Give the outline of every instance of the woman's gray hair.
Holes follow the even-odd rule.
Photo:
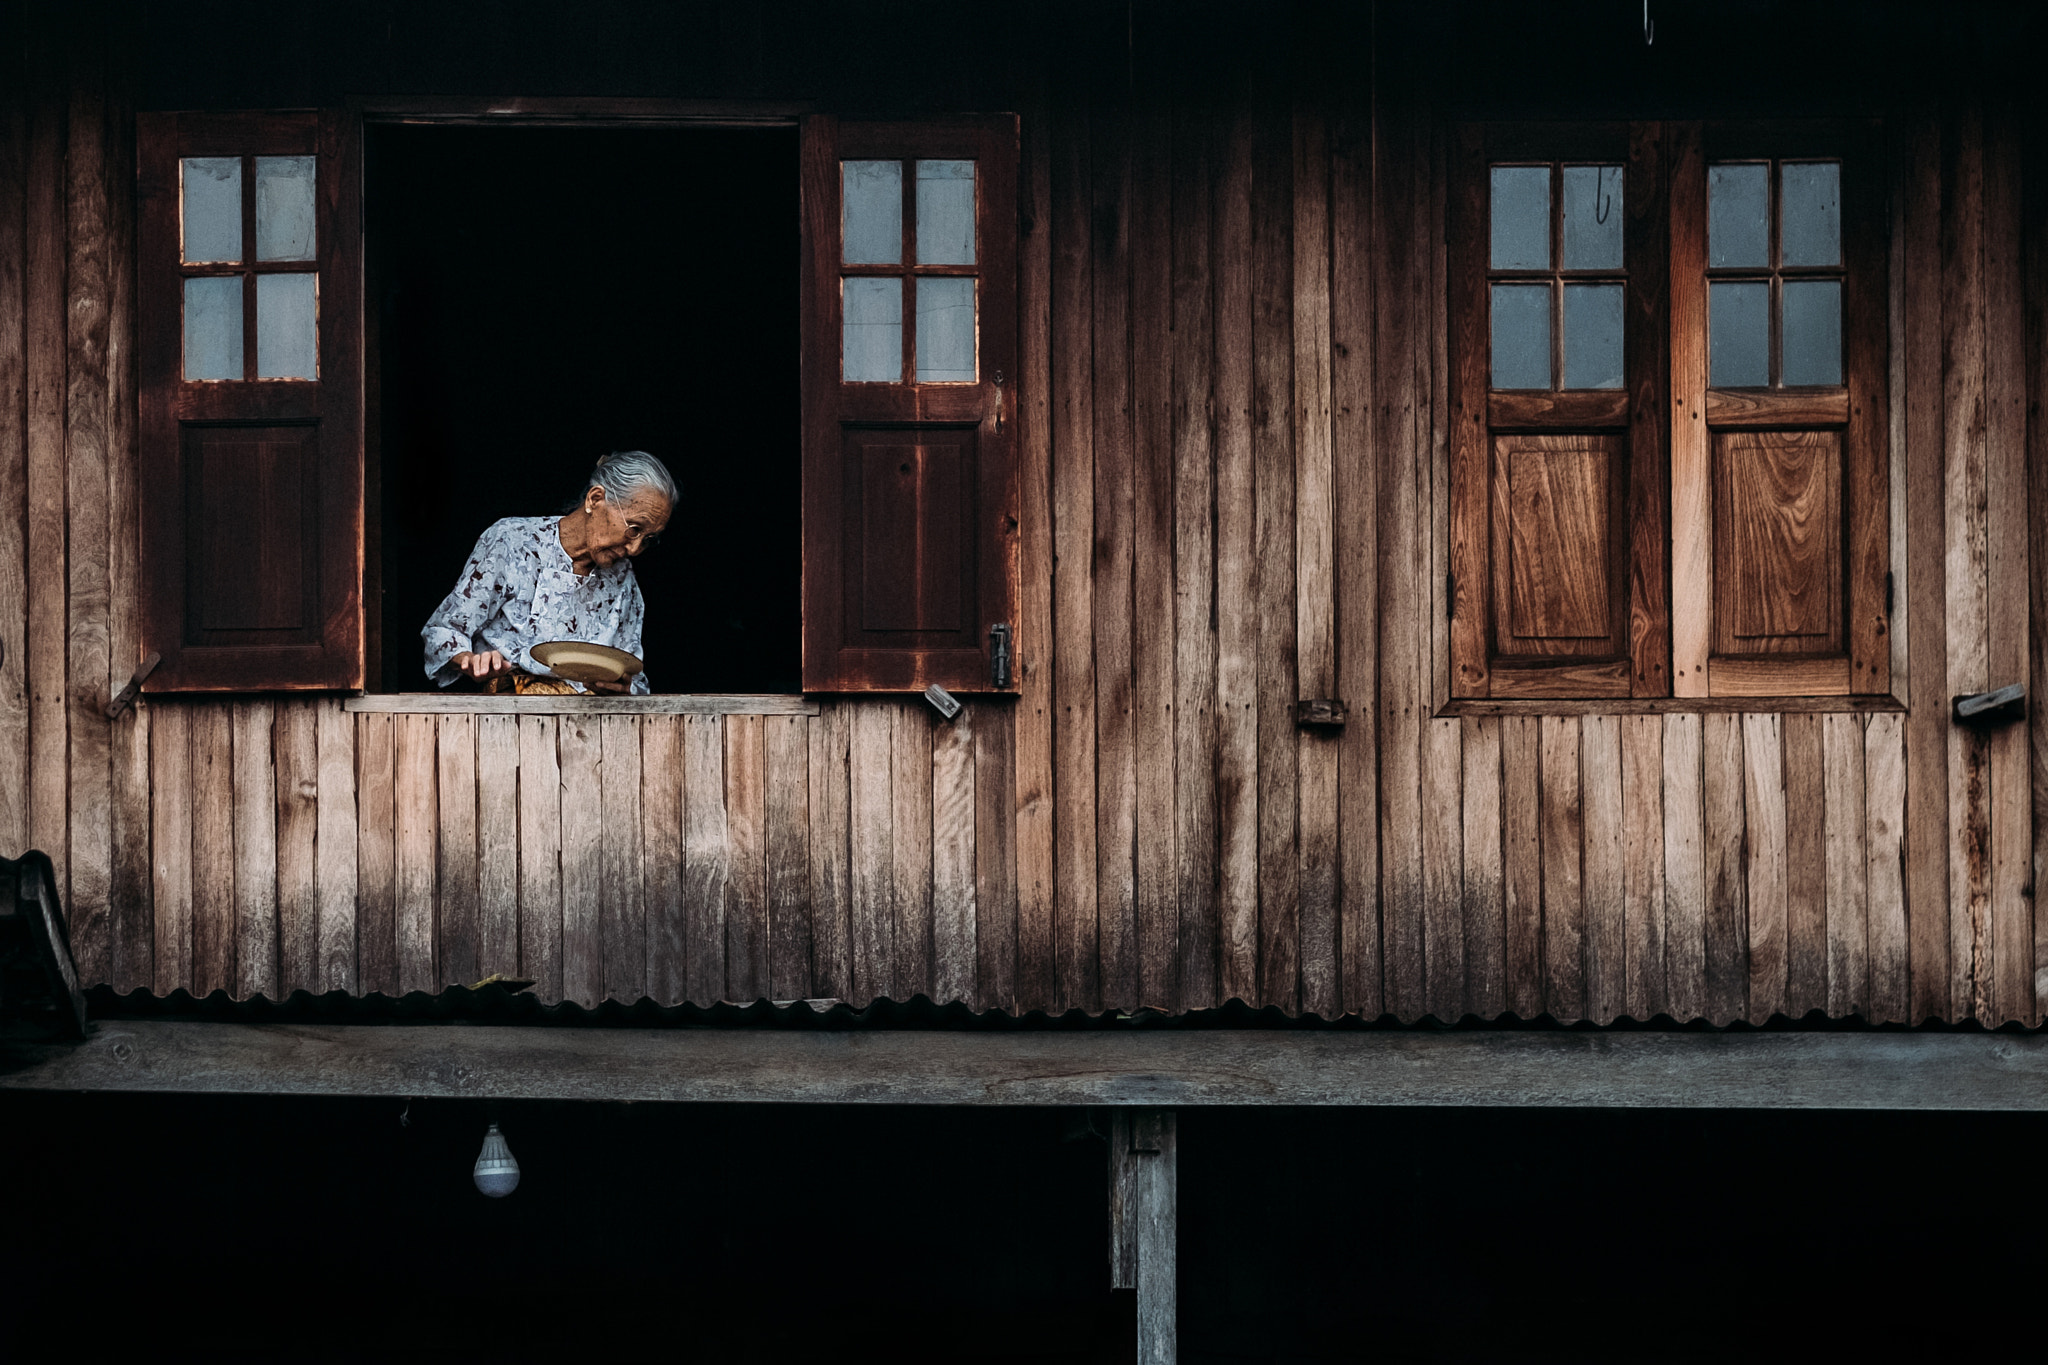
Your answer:
[[[608,500],[615,502],[626,500],[637,490],[649,489],[662,495],[674,510],[680,502],[676,483],[665,465],[656,457],[644,451],[614,451],[599,460],[569,509],[579,506],[591,487],[602,487]]]

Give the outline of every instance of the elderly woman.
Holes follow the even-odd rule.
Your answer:
[[[642,647],[643,602],[630,561],[663,532],[678,498],[675,483],[662,462],[646,452],[628,451],[606,455],[592,471],[580,503],[559,517],[506,518],[493,524],[480,538],[457,584],[422,629],[426,675],[445,688],[463,677],[517,693],[583,691],[584,685],[553,677],[530,654],[535,645],[560,639],[606,644],[638,656]],[[627,681],[589,684],[597,692],[649,692],[644,671]]]

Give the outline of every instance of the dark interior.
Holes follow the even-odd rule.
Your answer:
[[[372,416],[381,499],[381,657],[383,691],[426,689],[418,634],[483,530],[499,517],[553,515],[580,497],[595,459],[613,449],[647,449],[668,464],[683,494],[664,537],[634,563],[647,606],[643,657],[656,692],[796,692],[800,686],[800,500],[797,168],[794,129],[540,129],[372,125],[366,143],[365,220],[374,331]]]

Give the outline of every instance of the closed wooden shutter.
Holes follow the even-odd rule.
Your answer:
[[[363,679],[362,572],[364,515],[360,261],[357,165],[350,123],[340,113],[145,114],[138,118],[140,450],[143,648],[163,656],[145,688],[154,692],[361,688]]]
[[[1017,595],[1015,179],[1019,139],[1014,115],[906,123],[855,123],[814,116],[803,123],[804,681],[805,691],[918,691],[935,682],[953,691],[1001,691],[993,671],[992,627],[1014,628]]]

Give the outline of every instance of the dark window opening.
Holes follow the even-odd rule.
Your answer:
[[[451,586],[480,533],[499,517],[552,515],[580,494],[596,457],[615,449],[647,449],[668,464],[682,493],[664,537],[633,564],[646,602],[644,657],[656,692],[797,692],[801,674],[801,474],[799,412],[797,141],[794,129],[509,129],[396,125],[367,130],[365,228],[376,342],[371,380],[381,488],[381,600],[365,604],[381,631],[381,689],[427,690],[418,631]]]

